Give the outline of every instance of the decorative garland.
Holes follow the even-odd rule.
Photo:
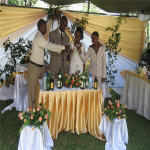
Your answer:
[[[5,56],[6,54],[7,61],[5,65],[0,71],[0,87],[4,85],[6,85],[8,88],[10,84],[13,84],[15,75],[14,73],[16,70],[16,65],[19,64],[26,64],[30,61],[29,60],[30,51],[32,47],[32,41],[26,41],[22,38],[21,38],[17,41],[19,42],[14,43],[10,42],[10,40],[9,39],[4,42],[3,45]]]
[[[119,16],[117,19],[117,24],[111,27],[107,27],[105,30],[105,31],[109,31],[112,32],[112,33],[108,40],[105,44],[106,44],[106,51],[108,54],[108,62],[106,67],[107,71],[107,77],[106,82],[110,84],[112,86],[114,85],[115,75],[117,73],[117,69],[115,69],[115,63],[117,59],[117,56],[121,50],[121,49],[122,48],[118,49],[118,45],[121,39],[121,33],[118,32],[119,29],[122,22],[122,18],[123,19],[125,20],[125,16]]]

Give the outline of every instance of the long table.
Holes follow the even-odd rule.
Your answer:
[[[47,123],[48,123],[49,129],[52,137],[55,139],[57,138],[59,132],[64,131],[70,131],[71,133],[75,133],[79,134],[89,132],[89,133],[97,138],[102,139],[102,134],[98,129],[102,116],[103,102],[102,91],[101,89],[95,90],[91,90],[87,89],[83,90],[79,89],[73,89],[71,90],[66,88],[62,88],[64,89],[53,91],[42,91],[40,90],[38,99],[38,103],[42,103],[46,108],[52,112],[50,119]]]
[[[121,72],[122,75],[125,79],[125,84],[121,100],[121,103],[126,104],[128,109],[130,109],[134,110],[139,114],[143,116],[147,119],[150,120],[150,88],[150,84],[149,80],[142,77],[138,74],[134,72],[126,70],[125,70]]]

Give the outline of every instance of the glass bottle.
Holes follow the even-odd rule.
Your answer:
[[[85,84],[86,88],[88,88],[89,84],[89,79],[90,78],[86,77],[86,86]]]
[[[50,81],[50,90],[54,90],[54,73]]]
[[[45,71],[43,78],[43,90],[46,91],[47,89],[47,73]]]
[[[89,89],[92,89],[93,81],[92,77],[92,73],[90,73],[89,76]]]
[[[81,78],[80,84],[80,88],[83,89],[83,79]]]
[[[57,83],[57,88],[60,88],[58,89],[62,88],[62,76],[60,71],[59,70]]]
[[[87,88],[86,87],[86,82],[84,74],[83,76],[83,89]]]
[[[47,73],[47,85],[46,90],[49,91],[50,89],[50,81],[51,75],[49,70]]]
[[[86,84],[85,80],[85,76],[82,76],[81,79],[80,87],[81,89],[85,89],[85,84]]]
[[[97,89],[98,87],[98,81],[95,75],[94,84],[94,89]]]

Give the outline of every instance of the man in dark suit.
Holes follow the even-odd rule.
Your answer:
[[[69,65],[67,59],[68,57],[69,59],[69,51],[62,51],[60,54],[56,52],[51,52],[51,58],[50,63],[47,68],[47,70],[49,70],[55,74],[55,78],[57,78],[57,75],[60,69],[61,69],[62,74],[63,73],[69,73]],[[49,41],[56,44],[67,45],[71,44],[70,43],[70,41],[68,36],[65,31],[66,28],[68,24],[68,20],[67,20],[66,16],[62,16],[60,20],[60,26],[55,30],[51,32],[50,33],[49,37]]]

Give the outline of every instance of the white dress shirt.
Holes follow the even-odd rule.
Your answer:
[[[47,41],[41,33],[42,32],[38,31],[35,36],[33,42],[32,49],[32,53],[30,57],[30,60],[35,63],[37,64],[44,65],[44,49],[48,49],[48,50],[60,53],[64,48],[65,50],[65,46],[61,45],[57,45]]]

